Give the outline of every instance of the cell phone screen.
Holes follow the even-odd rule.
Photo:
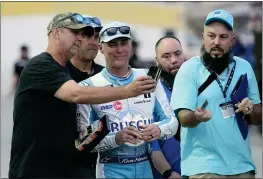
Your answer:
[[[147,75],[152,77],[155,81],[158,81],[160,77],[162,70],[161,68],[152,66],[149,68],[148,74]]]

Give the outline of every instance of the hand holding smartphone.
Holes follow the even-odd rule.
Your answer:
[[[203,110],[207,107],[208,103],[208,102],[207,98],[200,108]]]
[[[208,100],[206,99],[200,108],[197,108],[194,113],[197,120],[201,122],[205,122],[209,121],[212,117],[212,113],[210,111],[206,110],[205,110],[208,104]]]

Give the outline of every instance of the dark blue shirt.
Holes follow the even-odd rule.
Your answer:
[[[152,142],[152,145],[153,151],[162,151],[163,153],[163,154],[173,170],[174,171],[180,174],[181,174],[181,169],[180,162],[181,164],[180,149],[180,142],[173,137],[172,138],[165,140],[157,140]],[[162,84],[165,90],[167,96],[170,101],[171,96],[171,92],[172,88],[168,87],[169,84],[167,83],[163,83],[166,81],[162,81]],[[164,178],[161,176],[163,175],[159,173],[157,169],[153,168],[153,172],[154,178]]]

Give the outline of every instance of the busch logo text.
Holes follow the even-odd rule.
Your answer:
[[[120,131],[126,127],[128,126],[132,126],[138,128],[136,129],[140,130],[139,127],[142,124],[150,124],[154,122],[153,119],[146,119],[144,120],[132,121],[128,121],[112,122],[108,123],[110,124],[110,131],[112,132],[116,132]]]

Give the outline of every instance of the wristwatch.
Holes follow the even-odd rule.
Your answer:
[[[173,171],[172,169],[169,169],[167,170],[162,174],[163,178],[169,178],[171,175]]]

